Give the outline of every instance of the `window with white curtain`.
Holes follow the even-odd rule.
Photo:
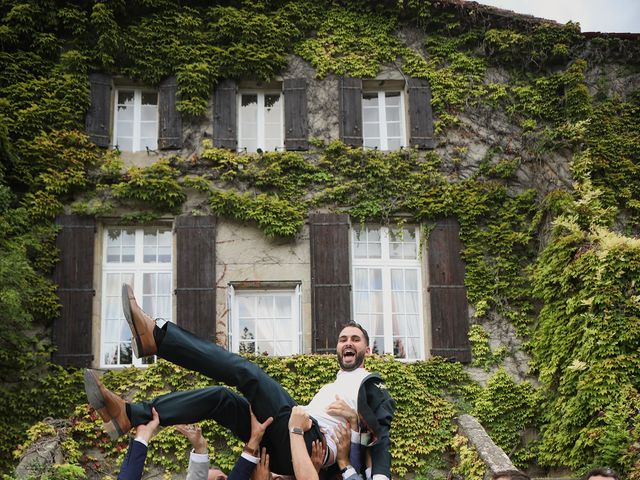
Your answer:
[[[274,151],[279,148],[283,149],[284,144],[283,111],[283,96],[281,92],[241,91],[238,97],[239,104],[238,111],[238,143],[239,149],[252,153],[260,149],[264,151]]]
[[[419,230],[416,226],[386,227],[367,225],[352,229],[353,306],[354,319],[368,331],[370,337],[372,352],[377,353],[392,353],[396,358],[409,360],[424,359],[424,344],[421,271],[419,253]]]
[[[229,316],[229,343],[233,352],[244,353],[266,354],[280,356],[298,354],[302,352],[301,311],[301,293],[299,284],[292,288],[256,289],[240,289],[230,285],[228,290]]]
[[[104,229],[102,269],[102,283],[101,342],[100,363],[102,367],[115,367],[153,363],[153,358],[138,359],[132,354],[130,329],[124,317],[121,296],[122,283],[126,283],[132,286],[136,297],[144,311],[152,317],[172,321],[172,233],[169,227],[109,227]]]
[[[114,133],[114,144],[122,151],[130,152],[143,151],[147,149],[156,150],[158,146],[158,92],[138,89],[117,89],[115,96]]]
[[[402,91],[376,91],[370,92],[364,91],[362,100],[363,144],[365,149],[377,149],[386,151],[397,150],[406,145],[404,105],[404,97]]]

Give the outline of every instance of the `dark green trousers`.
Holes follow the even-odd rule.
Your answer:
[[[151,409],[156,408],[163,426],[185,423],[194,423],[207,419],[213,420],[229,429],[235,436],[245,442],[249,439],[251,431],[249,405],[260,422],[272,416],[274,421],[265,432],[262,443],[269,453],[271,471],[292,476],[293,470],[291,461],[288,422],[291,410],[296,404],[280,384],[270,377],[254,363],[201,338],[171,323],[167,323],[164,337],[158,346],[158,356],[187,369],[201,373],[215,380],[237,388],[242,396],[224,387],[212,387],[188,391],[170,393],[156,398],[152,401],[130,404],[131,421],[134,426],[146,423],[152,419]],[[310,443],[322,436],[314,420],[314,427],[304,434],[310,452]]]

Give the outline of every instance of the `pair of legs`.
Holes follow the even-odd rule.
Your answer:
[[[208,418],[230,429],[235,436],[244,441],[250,437],[250,406],[261,423],[271,416],[275,419],[265,432],[262,443],[270,454],[270,464],[274,472],[289,475],[293,474],[289,441],[288,422],[291,410],[296,404],[283,387],[252,362],[190,333],[171,323],[167,323],[162,327],[164,335],[153,335],[162,340],[156,341],[158,356],[184,368],[201,373],[215,380],[237,388],[242,396],[224,387],[212,387],[163,395],[152,401],[130,404],[128,409],[132,426],[146,423],[152,419],[151,409],[155,407],[164,426],[186,423],[194,423]],[[321,436],[315,423],[313,428],[305,433],[305,441],[309,447],[311,442]]]

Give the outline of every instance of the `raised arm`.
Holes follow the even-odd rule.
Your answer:
[[[296,406],[292,409],[289,421],[289,432],[292,462],[294,470],[294,474],[297,480],[318,480],[319,477],[310,457],[304,439],[304,432],[311,428],[311,419],[301,406]]]
[[[120,472],[118,476],[118,480],[139,480],[141,479],[147,454],[148,444],[158,431],[159,427],[160,421],[157,411],[153,407],[152,412],[152,420],[146,424],[140,425],[136,428],[136,436],[134,440],[130,442],[128,450],[121,466]]]

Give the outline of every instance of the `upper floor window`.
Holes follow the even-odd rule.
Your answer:
[[[392,353],[396,358],[411,360],[424,358],[424,346],[421,269],[419,255],[419,230],[416,226],[386,227],[369,225],[352,230],[353,305],[354,319],[368,330],[372,351],[376,353]]]
[[[399,150],[401,146],[406,146],[405,120],[404,109],[404,99],[402,91],[364,91],[362,99],[363,141],[364,148],[384,150]]]
[[[301,353],[301,293],[299,284],[292,288],[279,287],[264,289],[242,289],[229,286],[228,299],[230,309],[229,322],[229,343],[232,351],[238,353],[250,353],[283,356]]]
[[[100,363],[102,367],[137,365],[152,363],[153,359],[136,359],[132,353],[131,342],[131,333],[123,314],[121,296],[121,289],[123,282],[132,285],[135,294],[144,311],[154,318],[162,318],[172,321],[172,231],[166,227],[147,227],[143,228],[125,227],[110,227],[105,229],[103,241],[102,276],[102,294]]]
[[[158,149],[158,92],[139,89],[117,88],[115,94],[114,137],[114,144],[122,151],[136,152],[137,151],[154,150]]]
[[[266,151],[274,151],[278,149],[284,149],[283,126],[283,97],[280,91],[241,91],[238,97],[239,104],[238,109],[238,149],[250,152],[255,152],[259,149]]]

